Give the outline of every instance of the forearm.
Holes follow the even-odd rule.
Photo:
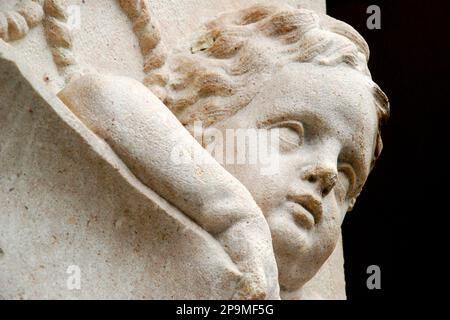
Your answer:
[[[145,184],[173,204],[221,242],[225,250],[243,273],[249,274],[250,284],[245,285],[243,297],[263,298],[268,290],[263,285],[269,280],[260,278],[266,276],[277,277],[276,263],[273,254],[269,229],[259,208],[246,188],[222,167],[202,148],[169,110],[146,88],[136,81],[126,78],[88,75],[71,84],[59,94],[64,103],[81,119],[84,124],[107,142],[136,176]],[[271,288],[271,297],[277,296],[277,288]],[[178,154],[185,154],[181,162],[176,159]]]
[[[156,191],[213,234],[221,233],[232,224],[242,219],[253,215],[260,216],[261,212],[245,187],[215,161],[211,161],[211,156],[202,148],[169,110],[141,84],[130,79],[125,78],[88,75],[70,85],[59,94],[64,103],[93,131],[107,142],[137,177],[146,185]],[[186,155],[181,162],[175,159],[181,151]]]

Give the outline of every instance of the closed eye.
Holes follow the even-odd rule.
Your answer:
[[[290,152],[294,151],[303,145],[304,139],[304,128],[302,124],[297,121],[290,120],[288,121],[283,121],[269,126],[268,129],[278,129],[279,139],[280,145],[279,145],[282,152]]]

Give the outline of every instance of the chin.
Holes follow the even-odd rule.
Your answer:
[[[286,216],[277,215],[277,218],[269,219],[268,220],[272,235],[274,250],[279,272],[279,278],[280,286],[283,291],[294,291],[299,289],[310,280],[311,280],[331,254],[336,243],[330,239],[323,239],[318,240],[315,236],[315,229],[307,230],[297,226],[293,221]]]

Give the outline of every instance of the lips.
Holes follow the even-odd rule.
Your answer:
[[[308,229],[312,228],[314,225],[319,223],[322,218],[323,211],[322,204],[320,200],[313,196],[308,194],[302,195],[290,195],[287,197],[291,211],[296,222],[302,226]]]

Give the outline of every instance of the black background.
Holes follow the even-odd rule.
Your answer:
[[[327,0],[327,14],[350,24],[365,38],[371,49],[369,65],[373,78],[388,96],[391,104],[391,116],[382,132],[384,146],[383,153],[369,179],[353,211],[348,213],[343,226],[343,235],[348,300],[360,299],[412,297],[423,297],[431,294],[418,289],[431,277],[422,269],[423,261],[427,261],[429,252],[426,240],[426,231],[434,232],[434,228],[440,223],[440,217],[449,213],[437,211],[439,203],[437,194],[448,179],[448,159],[444,150],[448,142],[437,142],[448,136],[446,120],[449,106],[450,50],[450,1],[395,1]],[[366,268],[373,263],[381,268],[381,290],[368,290],[366,284]],[[367,18],[371,15],[366,13],[367,7],[374,4],[381,8],[381,30],[369,30],[366,25]],[[437,259],[430,257],[429,264]]]

